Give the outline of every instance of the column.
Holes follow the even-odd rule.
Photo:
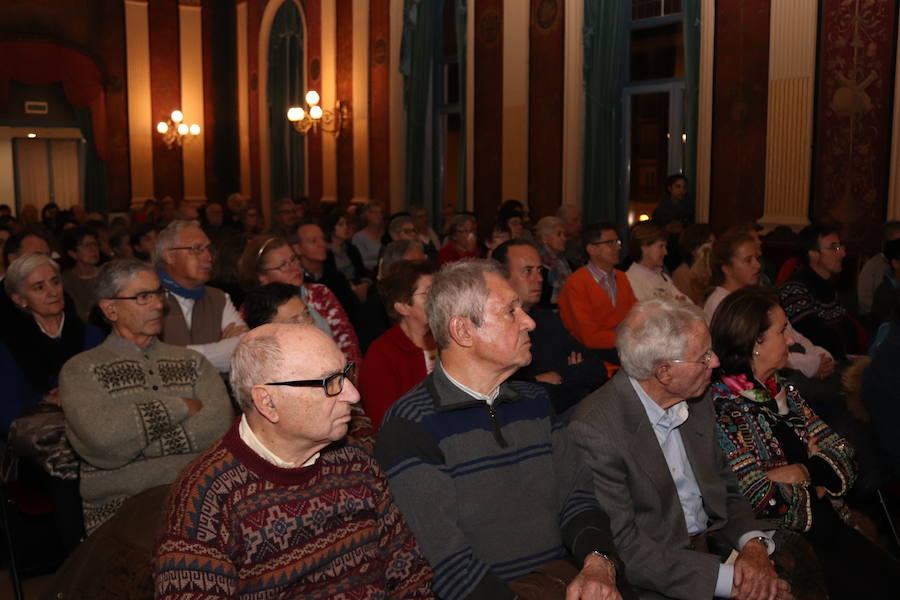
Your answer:
[[[759,223],[768,228],[779,225],[790,225],[798,228],[808,224],[808,211],[812,154],[813,116],[813,104],[815,89],[815,60],[817,24],[817,0],[772,0],[771,6],[765,188],[764,213]]]

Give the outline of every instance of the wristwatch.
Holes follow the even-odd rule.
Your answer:
[[[614,575],[618,575],[621,571],[621,565],[620,561],[616,558],[604,552],[596,550],[592,550],[590,554],[597,556],[605,560],[610,563],[614,571]]]
[[[768,537],[764,536],[757,536],[752,538],[747,542],[755,540],[760,541],[764,546],[766,548],[767,554],[771,555],[775,549],[775,545],[773,540]]]

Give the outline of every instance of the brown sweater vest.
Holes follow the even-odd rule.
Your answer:
[[[211,343],[220,341],[222,332],[222,316],[226,301],[225,293],[214,287],[206,286],[204,295],[194,303],[192,310],[191,328],[188,327],[180,306],[172,293],[168,294],[166,304],[166,313],[163,324],[163,330],[160,338],[163,342],[180,346]]]

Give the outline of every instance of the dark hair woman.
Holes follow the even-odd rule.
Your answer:
[[[633,225],[629,238],[629,254],[633,261],[626,274],[635,296],[638,301],[660,298],[668,299],[686,303],[690,301],[675,285],[670,275],[665,272],[664,261],[667,254],[667,235],[662,228],[652,222],[644,222]]]
[[[900,564],[854,529],[854,518],[843,500],[857,476],[851,447],[812,411],[794,387],[783,383],[778,372],[787,365],[789,347],[793,342],[785,313],[772,293],[757,287],[744,287],[727,296],[717,309],[710,328],[714,350],[720,361],[720,367],[710,391],[717,417],[716,438],[737,477],[740,488],[760,518],[778,519],[780,526],[799,532],[814,548],[823,566],[829,593],[832,598],[890,598],[896,595],[892,580]]]
[[[437,348],[429,329],[425,306],[435,270],[430,262],[401,260],[390,266],[378,284],[378,290],[391,319],[396,323],[388,331],[373,341],[367,352],[360,374],[360,391],[365,408],[376,427],[380,427],[383,416],[394,402],[432,371],[437,357]]]

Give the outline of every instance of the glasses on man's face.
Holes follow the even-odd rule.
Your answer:
[[[589,243],[589,245],[607,245],[611,247],[615,246],[620,248],[622,245],[622,241],[619,239],[613,239],[609,240],[594,241]]]
[[[674,364],[701,364],[705,367],[708,367],[712,360],[715,355],[714,351],[712,349],[708,349],[702,356],[700,360],[688,360],[676,359],[665,361]]]
[[[843,244],[839,243],[833,243],[829,245],[822,248],[822,251],[828,250],[834,252],[838,252],[844,248],[846,247]]]
[[[299,259],[295,254],[280,264],[273,267],[261,268],[260,271],[264,272],[273,271],[278,270],[276,271],[286,272],[290,271],[293,267],[297,265],[299,261]]]
[[[289,381],[283,382],[270,382],[263,385],[298,387],[322,387],[327,398],[339,395],[343,389],[345,379],[355,377],[356,371],[356,364],[349,360],[342,371],[327,376],[321,379]]]
[[[195,256],[199,257],[208,252],[211,256],[215,254],[215,251],[211,245],[212,244],[204,244],[202,245],[187,246],[177,247],[170,247],[169,250],[183,250],[188,251]]]
[[[164,300],[166,292],[162,287],[155,290],[145,291],[139,292],[133,296],[124,297],[113,297],[108,299],[113,300],[127,300],[134,301],[136,304],[141,306],[149,304],[152,300],[157,299]]]

